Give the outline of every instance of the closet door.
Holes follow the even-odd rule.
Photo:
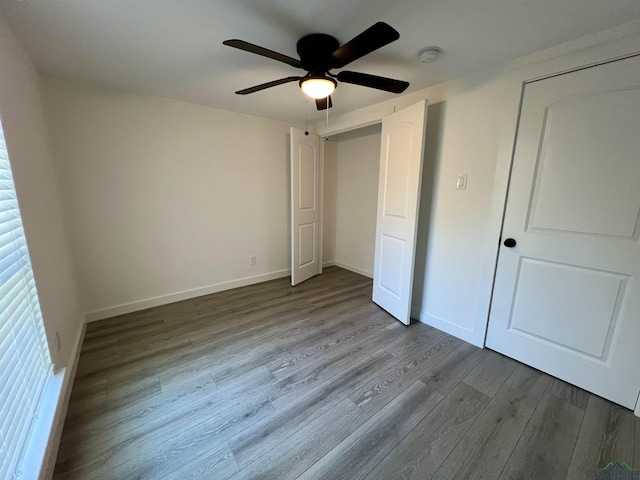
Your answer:
[[[635,408],[640,386],[640,56],[530,82],[525,85],[509,190],[486,344],[491,348],[626,407]]]
[[[320,191],[320,157],[319,136],[311,134],[306,135],[301,131],[292,127],[290,131],[291,183],[291,284],[296,285],[320,273],[321,264],[319,259],[320,239]]]
[[[382,123],[381,156],[380,160],[375,248],[373,295],[373,301],[407,326],[410,322],[410,311],[412,292],[420,189],[424,151],[427,113],[427,104],[425,100],[385,117]]]

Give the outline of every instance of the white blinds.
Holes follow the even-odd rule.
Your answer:
[[[22,458],[37,414],[43,389],[52,369],[33,276],[13,182],[4,136],[0,124],[0,479],[18,478]]]

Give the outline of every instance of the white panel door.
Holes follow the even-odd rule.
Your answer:
[[[634,408],[640,388],[640,57],[634,57],[529,83],[525,86],[502,238],[510,246],[501,245],[486,345],[491,348],[629,408]]]
[[[291,246],[292,252],[291,267],[292,271],[291,280],[292,285],[298,284],[318,274],[320,270],[319,251],[320,246],[319,231],[319,204],[320,194],[319,189],[320,159],[319,136],[311,134],[306,135],[301,131],[291,127],[290,132],[291,173]]]
[[[410,322],[410,310],[412,291],[418,212],[427,112],[427,101],[422,101],[384,118],[382,124],[381,156],[380,160],[373,288],[373,301],[407,326]]]

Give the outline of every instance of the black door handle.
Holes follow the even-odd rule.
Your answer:
[[[517,244],[516,240],[512,238],[507,238],[503,243],[505,247],[512,248]]]

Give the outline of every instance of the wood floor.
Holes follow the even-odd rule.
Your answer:
[[[632,412],[489,350],[481,350],[421,323],[405,327],[370,302],[371,280],[338,268],[330,268],[322,275],[291,289],[286,278],[88,324],[54,475],[57,479],[332,479],[594,479],[594,470],[617,460],[640,469],[640,423]]]

